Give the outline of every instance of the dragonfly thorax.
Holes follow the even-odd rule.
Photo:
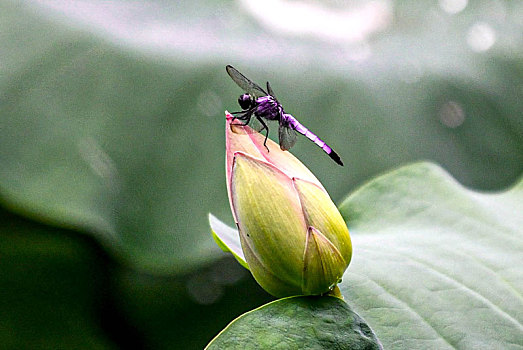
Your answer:
[[[270,120],[279,120],[283,114],[283,109],[280,103],[271,96],[267,96],[261,97],[255,100],[257,105],[256,109],[255,114],[263,118]]]
[[[256,98],[249,94],[245,93],[238,98],[238,102],[241,108],[245,111],[250,111],[259,117],[269,120],[279,120],[284,113],[283,109],[281,105],[275,98],[270,95]]]

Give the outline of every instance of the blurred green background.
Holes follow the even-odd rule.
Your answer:
[[[216,247],[208,229],[207,213],[232,223],[225,186],[224,155],[224,110],[238,111],[236,100],[241,92],[225,73],[225,64],[231,64],[262,86],[268,79],[285,108],[340,153],[346,167],[339,167],[303,137],[292,150],[318,177],[338,204],[354,188],[376,175],[404,163],[424,159],[439,163],[465,186],[486,191],[500,190],[512,184],[523,172],[523,3],[519,1],[456,0],[392,1],[294,1],[272,0],[261,3],[249,0],[227,1],[15,1],[1,0],[0,5],[0,231],[0,348],[129,348],[201,348],[233,318],[271,299],[258,287],[249,274]]]

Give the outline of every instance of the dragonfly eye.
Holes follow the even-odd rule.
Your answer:
[[[248,94],[243,94],[238,98],[238,102],[240,106],[243,110],[249,109],[252,105],[252,101],[253,103],[251,96]]]

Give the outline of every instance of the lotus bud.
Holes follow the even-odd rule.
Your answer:
[[[230,114],[226,112],[226,163],[227,187],[232,213],[238,228],[243,252],[250,270],[257,282],[269,293],[278,297],[297,295],[317,295],[326,293],[333,289],[340,280],[351,259],[352,253],[351,241],[347,227],[340,213],[319,181],[300,161],[287,151],[282,151],[278,145],[269,139],[264,147],[265,136],[252,130],[247,126],[243,126]]]

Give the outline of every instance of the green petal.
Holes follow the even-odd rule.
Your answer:
[[[231,185],[233,206],[242,238],[242,247],[247,261],[255,278],[260,281],[264,279],[257,275],[264,271],[252,267],[251,262],[261,264],[280,279],[299,288],[301,284],[304,252],[307,228],[297,193],[290,178],[270,164],[242,153],[238,152],[235,157]]]
[[[281,279],[277,276],[259,260],[256,254],[251,250],[251,246],[246,243],[244,235],[240,235],[240,239],[244,255],[249,257],[248,269],[252,272],[253,276],[259,285],[263,287],[263,289],[272,295],[278,297],[282,297],[302,295],[300,286],[293,281],[289,282]]]
[[[243,266],[247,269],[249,269],[240,245],[240,242],[238,238],[239,232],[229,227],[216,218],[213,214],[209,214],[209,222],[211,227],[213,238],[217,244],[224,252],[228,252],[232,253],[236,260]]]
[[[302,291],[304,295],[315,295],[327,292],[330,289],[340,280],[346,267],[345,261],[336,247],[320,232],[313,227],[309,227],[306,248],[304,254],[304,267],[303,274]]]
[[[325,190],[310,182],[295,178],[294,183],[300,198],[304,214],[307,221],[308,225],[313,227],[319,231],[338,249],[346,264],[347,267],[352,257],[352,247],[349,232],[345,222],[340,213]]]

